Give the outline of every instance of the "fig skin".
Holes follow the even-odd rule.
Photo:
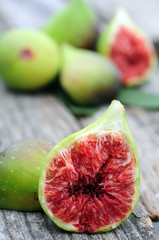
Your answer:
[[[40,88],[46,85],[55,79],[55,77],[59,69],[60,60],[59,51],[58,45],[47,35],[41,31],[35,30],[25,30],[19,29],[17,30],[11,30],[3,34],[0,40],[0,73],[3,79],[7,84],[9,86],[15,89],[24,91],[35,90]]]
[[[33,211],[41,209],[38,198],[38,183],[41,171],[42,166],[46,157],[49,152],[53,147],[55,143],[48,140],[42,139],[29,139],[27,140],[19,141],[9,147],[0,154],[0,208],[6,209],[10,209],[22,211]]]
[[[64,45],[62,48],[62,62],[60,78],[60,83],[62,87],[68,95],[75,103],[83,105],[95,105],[101,103],[105,101],[112,100],[116,95],[120,87],[120,79],[117,68],[111,61],[112,60],[107,59],[99,54],[92,51],[82,49],[78,49],[69,45]]]
[[[121,8],[118,8],[114,17],[108,24],[104,31],[101,33],[97,41],[96,47],[97,51],[98,52],[107,57],[110,58],[110,54],[112,45],[115,37],[118,30],[121,26],[125,27],[130,30],[131,30],[133,34],[141,38],[145,43],[147,47],[150,51],[151,52],[150,59],[150,65],[143,75],[129,78],[129,80],[125,83],[121,82],[127,87],[131,87],[140,85],[144,83],[149,80],[151,74],[157,63],[157,55],[154,47],[152,43],[144,33],[131,19],[127,13],[125,9],[120,7]]]
[[[95,15],[92,9],[91,8],[85,1],[81,0],[75,1],[77,0],[70,0],[63,9],[48,20],[43,29],[47,34],[48,34],[60,44],[63,43],[68,43],[80,48],[92,48],[97,38],[97,31]]]
[[[104,232],[109,231],[116,228],[128,218],[131,214],[135,208],[139,199],[140,193],[140,182],[139,161],[137,148],[131,133],[129,129],[126,117],[125,112],[124,106],[117,100],[113,100],[106,112],[102,117],[90,125],[76,133],[69,136],[57,144],[50,152],[45,160],[39,181],[39,191],[38,191],[40,203],[44,211],[53,222],[58,226],[64,230],[74,232],[78,232],[78,229],[69,222],[64,222],[60,219],[59,219],[48,209],[43,190],[44,190],[44,184],[46,176],[47,169],[52,159],[56,158],[60,152],[62,152],[71,147],[79,140],[89,135],[98,135],[114,133],[120,133],[125,139],[130,149],[130,153],[134,156],[136,160],[135,169],[135,173],[136,177],[135,182],[135,189],[136,187],[135,195],[133,199],[133,203],[132,208],[130,212],[128,212],[127,216],[119,222],[113,224],[113,225],[106,227],[101,227],[94,232]]]

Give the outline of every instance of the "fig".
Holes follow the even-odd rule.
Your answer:
[[[79,49],[68,45],[64,45],[62,49],[62,64],[60,78],[60,83],[62,87],[71,99],[76,103],[83,105],[94,105],[107,100],[111,99],[112,100],[117,93],[119,89],[120,85],[120,81],[118,72],[116,67],[110,60],[99,54],[89,50]]]
[[[24,211],[32,211],[41,209],[38,198],[38,183],[42,165],[44,162],[44,160],[49,152],[55,144],[54,143],[44,139],[29,139],[25,140],[19,141],[9,147],[0,154],[0,208],[6,209],[10,209]]]
[[[132,86],[139,85],[148,80],[153,69],[156,63],[157,58],[155,57],[157,56],[154,48],[151,42],[145,35],[133,22],[128,15],[124,9],[120,8],[117,12],[114,18],[108,25],[105,31],[101,35],[97,43],[97,50],[104,55],[110,58],[118,67],[120,71],[121,75],[121,81],[123,85],[128,86]]]
[[[63,140],[54,147],[48,155],[43,166],[39,183],[39,200],[44,211],[57,225],[67,231],[80,232],[104,232],[115,228],[128,218],[137,204],[139,198],[140,186],[139,161],[136,145],[130,132],[126,118],[124,108],[119,101],[114,100],[111,104],[106,113],[98,120],[89,126]]]
[[[62,10],[49,19],[45,26],[44,26],[43,30],[59,43],[59,44],[64,43],[69,43],[77,47],[82,48],[91,48],[94,44],[97,37],[97,32],[95,15],[92,9],[91,8],[85,1],[81,0],[72,0],[67,3],[67,4]]]
[[[56,42],[52,40],[49,36],[41,31],[35,30],[20,30],[11,30],[3,34],[0,40],[0,73],[4,81],[11,87],[18,90],[33,90],[38,89],[46,85],[54,79],[58,71],[59,65],[59,51]]]

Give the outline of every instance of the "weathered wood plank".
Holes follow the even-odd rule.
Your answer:
[[[59,240],[61,239],[66,240],[83,240],[94,239],[105,240],[103,239],[112,240],[128,240],[126,239],[135,240],[156,240],[158,239],[153,229],[151,221],[147,215],[145,211],[141,205],[137,205],[136,209],[129,219],[128,219],[116,229],[110,232],[105,233],[101,234],[84,234],[68,233],[62,230],[55,225],[47,216],[40,212],[32,213],[25,213],[13,211],[9,211],[1,210],[0,213],[0,221],[2,222],[0,225],[0,239],[3,240],[35,240],[33,239],[39,240],[43,239],[44,240],[52,240],[50,239]]]
[[[76,119],[65,107],[60,101],[50,94],[48,93],[36,95],[24,95],[6,91],[2,83],[0,86],[0,133],[1,137],[0,142],[0,150],[2,150],[14,141],[24,138],[35,137],[42,137],[58,141],[70,134],[80,129],[82,126]],[[69,234],[59,229],[42,213],[23,213],[12,211],[0,210],[0,239],[4,240],[13,239],[19,240],[26,239],[28,240],[33,239],[85,239],[110,239],[114,240],[119,239],[157,239],[151,224],[151,222],[140,205],[139,204],[135,211],[128,220],[115,230],[106,234],[92,235]],[[36,0],[23,1],[17,0],[6,0],[0,6],[0,18],[1,22],[0,27],[0,32],[11,27],[41,27],[46,18],[54,11],[61,7],[65,1],[56,1],[46,0],[48,1]],[[93,0],[91,3],[94,4]],[[95,118],[93,117],[91,121]]]
[[[51,139],[57,142],[63,139],[63,138],[80,129],[80,127],[76,119],[65,107],[66,106],[51,94],[48,93],[44,94],[42,93],[38,95],[34,94],[30,95],[24,94],[16,94],[13,92],[6,91],[4,85],[0,82],[0,133],[1,137],[0,142],[0,149],[1,151],[8,145],[15,141],[25,138],[37,137],[41,137]]]
[[[1,150],[13,141],[28,137],[42,137],[52,139],[55,141],[59,141],[66,136],[80,129],[80,125],[76,120],[63,105],[60,101],[50,94],[46,92],[46,97],[43,92],[41,95],[24,95],[20,94],[18,95],[13,92],[10,92],[5,89],[3,84],[0,85],[0,120],[1,146]],[[87,234],[80,235],[66,233],[58,228],[42,213],[23,213],[14,211],[0,210],[0,217],[0,239],[7,240],[13,239],[20,240],[25,239],[29,240],[36,239],[79,239],[88,239],[97,237],[100,239],[110,239],[114,240],[121,239],[146,239],[147,236],[151,236],[153,239],[157,239],[153,231],[150,220],[146,215],[140,204],[131,217],[117,229],[109,233],[94,235],[85,235]]]

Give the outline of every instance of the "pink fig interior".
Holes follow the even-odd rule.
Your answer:
[[[50,211],[58,218],[75,226],[79,232],[93,232],[102,227],[108,226],[114,223],[117,223],[124,219],[131,210],[133,203],[133,197],[135,193],[135,165],[136,161],[134,156],[130,152],[129,148],[124,138],[119,133],[112,133],[105,136],[93,136],[89,135],[76,143],[72,148],[67,151],[60,153],[57,157],[53,158],[47,170],[44,190],[45,200]]]

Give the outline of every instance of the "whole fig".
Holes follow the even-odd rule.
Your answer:
[[[77,47],[84,48],[91,48],[93,45],[96,39],[97,35],[96,23],[95,16],[93,11],[90,7],[85,1],[81,0],[75,1],[77,0],[72,0],[67,3],[67,4],[63,9],[52,17],[45,25],[43,30],[59,43],[69,43]]]
[[[119,90],[120,82],[118,73],[117,69],[113,63],[109,60],[99,54],[92,51],[80,49],[67,45],[64,45],[62,49],[62,65],[61,70],[60,81],[61,85],[65,91],[73,101],[79,104],[88,105],[94,105],[104,101],[105,100],[109,100],[113,98]]]
[[[55,41],[51,40],[49,36],[45,34],[41,31],[33,30],[10,30],[2,35],[0,42],[0,73],[4,81],[11,87],[15,89],[22,90],[31,90],[38,89],[46,85],[54,79],[58,71],[59,67],[59,52],[58,47]]]
[[[20,141],[12,145],[5,150],[0,154],[0,208],[17,210],[24,211],[32,211],[41,209],[39,202],[37,193],[38,189],[38,183],[41,171],[41,168],[47,155],[52,148],[55,144],[49,140],[41,139],[29,139],[27,140]]]

